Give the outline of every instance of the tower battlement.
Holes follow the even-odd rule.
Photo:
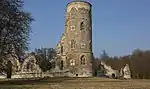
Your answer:
[[[77,9],[80,8],[84,8],[88,10],[91,10],[92,5],[88,2],[84,1],[73,1],[67,4],[67,12],[71,12],[70,11],[73,7]]]

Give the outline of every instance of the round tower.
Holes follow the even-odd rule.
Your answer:
[[[82,77],[88,76],[92,76],[92,60],[93,56],[92,49],[92,19],[91,10],[92,6],[89,2],[81,1],[72,1],[67,5],[66,14],[65,30],[65,34],[66,38],[65,40],[66,62],[67,65],[66,65],[75,76],[84,76]]]

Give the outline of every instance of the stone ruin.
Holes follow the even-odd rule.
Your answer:
[[[66,69],[61,70],[59,65],[60,57],[61,56],[58,56],[56,57],[49,62],[54,63],[55,61],[55,67],[48,71],[47,73],[48,74],[44,76],[55,77],[70,77],[68,76],[72,77],[76,77],[71,73],[70,73],[69,69],[65,68]]]
[[[122,70],[122,75],[124,79],[131,79],[131,72],[128,64],[126,64],[124,68]]]
[[[116,78],[130,79],[131,79],[131,72],[128,64],[125,65],[124,68],[119,69],[121,70],[115,70],[110,66],[105,63],[106,62],[101,61],[101,64],[104,68],[105,72],[104,76],[105,75],[111,78],[114,76]],[[120,72],[119,73],[119,71],[120,71]]]
[[[43,72],[37,63],[37,61],[35,57],[35,55],[30,54],[26,54],[25,56],[24,54],[24,58],[22,62],[23,63],[19,62],[19,57],[18,59],[16,55],[16,57],[9,56],[9,61],[10,59],[13,65],[12,68],[12,74],[11,78],[30,78],[45,77],[62,77],[66,76],[71,77],[69,76],[74,77],[76,77],[71,73],[70,73],[69,69],[66,68],[62,70],[60,69],[59,64],[60,59],[57,58],[56,60],[56,58],[50,61],[51,62],[53,63],[54,62],[56,63],[54,68],[51,68],[53,69],[46,71],[48,72]],[[0,75],[0,79],[3,78],[7,78],[7,74],[5,73],[2,75]]]
[[[22,73],[31,72],[31,73],[38,72],[42,72],[42,71],[39,66],[40,65],[35,64],[37,63],[36,60],[35,56],[33,55],[29,55],[24,61],[22,65],[21,71]]]
[[[118,70],[114,70],[111,66],[107,65],[105,62],[101,61],[101,65],[103,66],[105,71],[105,75],[112,78],[112,75],[114,75],[114,77],[118,77],[119,76],[118,72],[120,72]]]
[[[35,57],[35,55],[29,54],[27,55],[25,55],[25,59],[24,59],[23,63],[20,63],[17,56],[15,56],[9,55],[8,58],[12,63],[13,64],[12,67],[12,78],[27,78],[44,77],[62,77],[66,76],[71,77],[76,77],[76,76],[71,73],[70,73],[69,69],[66,68],[62,70],[60,69],[59,64],[60,59],[55,58],[49,62],[56,62],[55,67],[50,70],[46,72],[43,72],[37,63],[37,61]],[[124,68],[119,69],[121,70],[115,70],[110,66],[105,63],[106,62],[101,61],[101,67],[102,65],[105,71],[105,74],[103,74],[111,78],[112,78],[112,74],[114,74],[116,78],[117,77],[121,77],[125,79],[130,79],[131,77],[131,72],[128,64],[125,65]],[[92,76],[90,75],[91,73],[88,75],[89,70],[86,68],[82,68],[77,70],[81,73],[77,75],[79,76],[78,77],[83,77],[87,76],[85,77]],[[3,75],[0,75],[0,78],[6,78],[6,74],[4,72]],[[82,76],[83,75],[85,76]]]
[[[37,63],[36,59],[34,55],[28,55],[24,60],[24,61],[21,66],[21,70],[18,74],[22,77],[24,78],[37,77],[41,77],[42,75],[42,73],[41,75],[42,71],[38,64]]]
[[[41,77],[42,70],[41,69],[39,66],[39,65],[36,64],[36,59],[34,55],[30,55],[30,53],[24,60],[22,64],[19,62],[19,58],[16,56],[9,55],[8,57],[8,61],[11,61],[12,65],[12,77],[10,78],[28,78],[37,77]],[[6,78],[7,74],[5,73],[1,73],[4,75],[0,75],[0,78]]]

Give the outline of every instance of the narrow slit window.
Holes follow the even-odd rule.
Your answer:
[[[62,45],[61,44],[61,52],[63,55],[63,51],[64,49]]]
[[[61,61],[61,68],[59,69],[63,70],[63,61]]]
[[[76,45],[75,41],[76,40],[71,40],[71,48],[75,48],[75,43]]]
[[[84,30],[85,29],[85,25],[84,22],[81,22],[80,26],[80,30]]]

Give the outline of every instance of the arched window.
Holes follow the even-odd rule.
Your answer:
[[[75,60],[73,59],[71,60],[70,61],[70,65],[73,66],[75,65]]]
[[[81,65],[85,65],[86,63],[86,58],[83,54],[83,56],[81,56],[81,60],[79,61],[81,61]]]
[[[76,44],[75,40],[71,40],[71,48],[75,48],[75,44]]]
[[[63,70],[63,61],[61,61],[61,64],[60,69]]]
[[[84,30],[85,29],[85,25],[84,22],[81,22],[80,25],[80,30]]]

